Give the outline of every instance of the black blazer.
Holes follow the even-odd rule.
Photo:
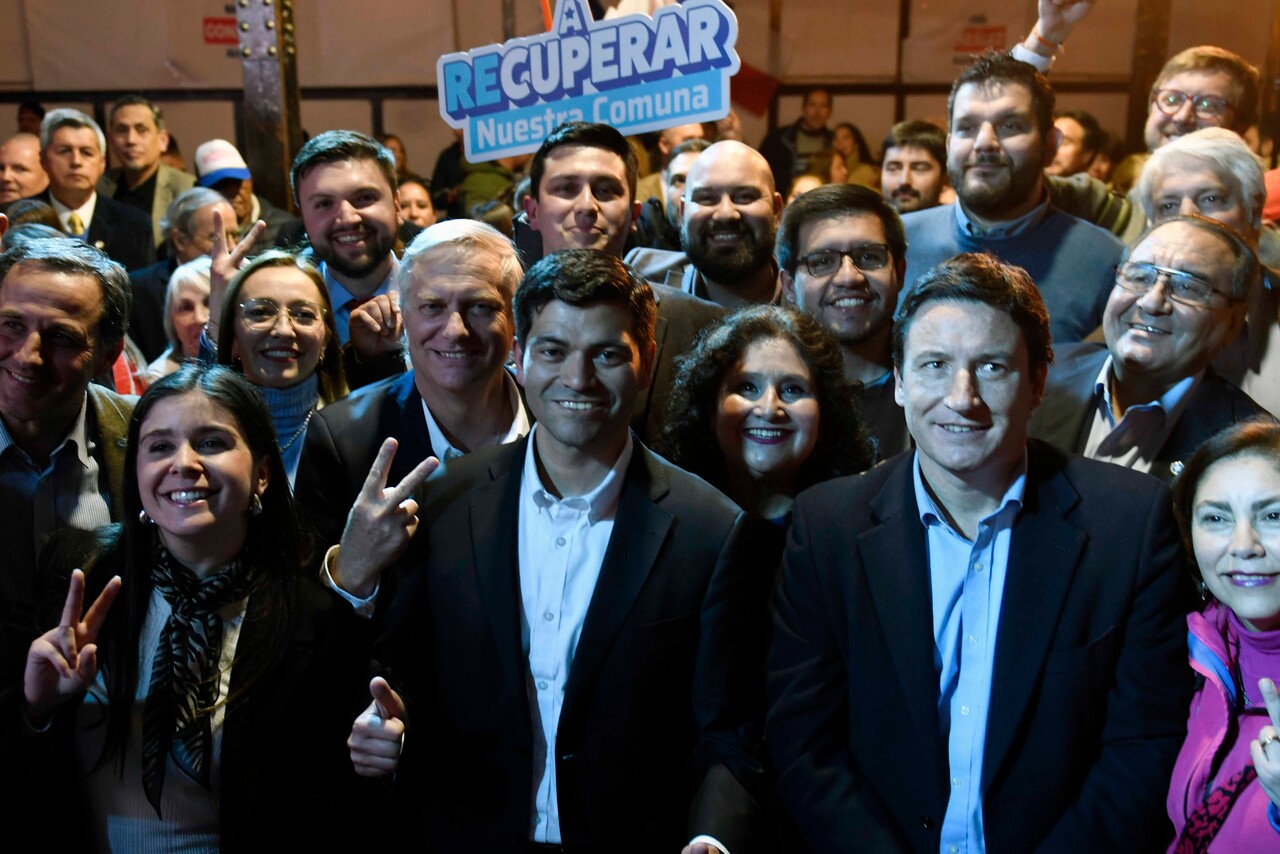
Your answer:
[[[758,527],[720,493],[637,444],[618,506],[615,526],[582,631],[563,703],[554,750],[562,834],[566,851],[679,851],[695,832],[711,833],[737,854],[758,850],[757,801],[764,773],[756,744],[768,588],[773,570],[756,560]],[[396,598],[377,655],[409,702],[410,728],[397,781],[404,810],[436,852],[524,852],[531,834],[533,807],[533,735],[527,692],[528,664],[522,648],[517,523],[526,439],[452,461],[443,477],[429,482],[422,498],[424,524],[406,558],[413,568]]]
[[[1068,344],[1057,348],[1057,362],[1049,371],[1044,400],[1033,415],[1029,429],[1029,434],[1066,452],[1083,453],[1095,411],[1095,382],[1108,355],[1105,345],[1093,343]],[[1209,368],[1193,392],[1182,413],[1158,454],[1150,473],[1169,484],[1182,466],[1202,443],[1221,429],[1243,420],[1269,414],[1245,393]]]
[[[150,217],[137,209],[108,197],[99,191],[92,219],[85,237],[86,242],[101,250],[130,271],[137,270],[150,265],[156,260]],[[31,198],[52,205],[50,191],[46,191]]]
[[[1166,487],[1146,475],[1060,453],[1040,443],[1031,442],[1025,501],[1013,531],[995,657],[982,777],[985,841],[989,852],[1163,850],[1171,830],[1163,808],[1173,764],[1183,739],[1192,683],[1178,590],[1184,568]],[[913,455],[907,452],[859,477],[829,481],[800,495],[776,598],[766,733],[777,770],[780,796],[815,852],[937,852],[948,795],[948,754],[937,711],[939,699],[926,535],[917,510],[912,478]]]
[[[306,432],[296,480],[295,495],[305,514],[324,542],[334,544],[339,541],[346,519],[382,443],[388,436],[397,438],[399,446],[389,472],[388,482],[395,485],[420,462],[433,454],[422,406],[422,400],[415,387],[413,371],[359,389],[344,399],[317,410]]]
[[[132,298],[128,331],[130,337],[148,360],[153,361],[159,357],[169,345],[164,326],[164,304],[169,281],[178,264],[175,258],[170,258],[129,273]]]

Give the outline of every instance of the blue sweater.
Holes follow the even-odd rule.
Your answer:
[[[1052,340],[1063,343],[1082,340],[1100,325],[1104,307],[1114,283],[1115,271],[1124,245],[1111,233],[1049,206],[1042,210],[1041,219],[1014,236],[975,237],[963,232],[956,215],[956,205],[946,205],[906,214],[903,218],[908,242],[906,287],[937,264],[963,252],[989,252],[1004,262],[1025,268],[1039,288],[1050,315]]]

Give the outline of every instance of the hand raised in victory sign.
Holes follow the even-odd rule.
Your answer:
[[[1276,809],[1280,809],[1280,696],[1274,681],[1267,678],[1259,679],[1259,686],[1271,721],[1270,725],[1261,728],[1256,739],[1250,743],[1250,752],[1258,781]]]
[[[66,701],[83,693],[91,685],[97,674],[96,639],[110,607],[121,587],[121,578],[113,577],[81,618],[85,585],[84,573],[77,568],[71,573],[70,587],[58,627],[48,631],[32,642],[28,652],[24,675],[25,710],[29,722],[36,727],[43,726],[54,709]]]
[[[348,744],[354,768],[358,775],[370,777],[384,776],[396,771],[405,731],[405,726],[402,720],[405,713],[404,703],[400,697],[382,677],[375,677],[370,684],[370,692],[374,702],[354,721]]]
[[[393,489],[387,489],[388,470],[399,445],[395,439],[387,438],[382,445],[347,519],[332,574],[333,581],[344,590],[363,599],[371,595],[381,572],[403,553],[418,526],[417,503],[411,496],[439,465],[439,460],[433,456],[422,461]]]
[[[210,274],[209,319],[206,327],[209,338],[216,344],[218,328],[222,305],[227,286],[234,277],[266,228],[264,220],[258,220],[235,247],[228,248],[223,217],[218,207],[214,205],[213,212],[214,237],[210,255],[212,260]]]

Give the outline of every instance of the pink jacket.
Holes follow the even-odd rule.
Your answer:
[[[1166,808],[1175,828],[1175,841],[1168,851],[1173,852],[1189,814],[1199,806],[1205,796],[1214,758],[1222,749],[1226,752],[1215,780],[1218,785],[1250,764],[1249,743],[1269,721],[1265,708],[1243,710],[1237,715],[1238,735],[1234,744],[1223,746],[1236,702],[1235,658],[1238,645],[1225,608],[1212,601],[1202,614],[1188,615],[1190,665],[1205,681],[1193,697],[1188,722],[1188,733],[1174,769]],[[1280,814],[1255,779],[1240,795],[1208,850],[1225,854],[1280,851]]]

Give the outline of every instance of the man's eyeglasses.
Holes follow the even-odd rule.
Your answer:
[[[890,252],[887,244],[868,244],[849,250],[840,250],[830,249],[816,251],[805,256],[801,260],[811,276],[818,277],[831,276],[838,272],[843,262],[843,258],[848,257],[856,269],[862,272],[876,271],[885,268],[890,262]]]
[[[1225,98],[1215,95],[1193,95],[1174,89],[1162,89],[1155,92],[1153,98],[1156,107],[1165,115],[1174,116],[1189,99],[1191,101],[1193,114],[1198,118],[1205,120],[1221,119],[1230,111],[1234,110],[1234,106]]]
[[[252,330],[265,331],[274,328],[282,312],[286,313],[292,326],[301,329],[311,327],[323,321],[324,309],[312,303],[298,302],[283,307],[271,299],[253,299],[240,304],[241,315],[246,326]]]
[[[1165,294],[1169,299],[1189,306],[1204,307],[1209,306],[1215,293],[1230,301],[1230,297],[1214,288],[1210,283],[1194,275],[1178,270],[1148,263],[1128,262],[1119,267],[1116,284],[1130,292],[1144,294],[1156,287],[1163,276],[1165,283]]]

